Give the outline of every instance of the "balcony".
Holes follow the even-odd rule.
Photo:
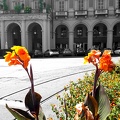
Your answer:
[[[106,9],[96,9],[95,11],[95,15],[96,17],[101,15],[105,15],[106,17],[108,14],[108,10]]]
[[[120,8],[117,8],[115,11],[116,16],[120,15]]]
[[[82,16],[83,16],[87,17],[88,11],[86,10],[78,10],[76,11],[75,12],[75,16],[76,18]]]
[[[0,10],[0,14],[19,14],[14,10]],[[32,10],[28,13],[34,13],[32,14],[36,13],[40,13],[39,9],[30,9]],[[25,10],[22,10],[18,13],[21,14],[26,14]]]
[[[58,17],[62,17],[67,18],[68,16],[68,12],[66,11],[56,11],[55,14],[56,20]]]

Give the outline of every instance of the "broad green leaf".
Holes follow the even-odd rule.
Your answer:
[[[87,97],[86,98],[84,103],[86,107],[87,105],[89,109],[93,114],[95,116],[97,116],[98,112],[98,104],[94,97],[93,97],[88,93]]]
[[[13,108],[9,108],[7,104],[6,103],[6,107],[15,118],[17,118],[17,120],[35,120],[35,119],[32,115],[27,112],[20,109]]]
[[[39,109],[39,115],[38,116],[39,120],[46,120],[46,118],[43,112],[41,106]]]
[[[96,96],[95,97],[98,103],[99,112],[98,110],[99,113],[100,119],[101,120],[105,120],[110,113],[110,102],[106,92],[105,91],[103,86],[101,85],[99,85],[96,89]]]

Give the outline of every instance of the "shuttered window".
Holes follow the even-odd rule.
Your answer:
[[[93,7],[93,0],[89,0],[89,7]]]
[[[64,11],[64,1],[59,1],[59,11]]]
[[[104,0],[98,0],[98,9],[104,9]]]
[[[113,6],[114,5],[114,1],[113,0],[109,0],[109,6]]]
[[[83,1],[85,0],[79,0],[79,10],[83,10],[84,8],[84,2]]]
[[[117,0],[117,8],[119,8],[120,10],[120,0]]]
[[[70,0],[69,3],[69,8],[73,8],[73,0]]]

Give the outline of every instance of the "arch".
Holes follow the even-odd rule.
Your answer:
[[[74,32],[75,27],[80,24],[81,24],[87,27],[88,31],[90,29],[90,25],[86,22],[84,21],[80,22],[79,21],[75,22],[72,26],[71,28]]]
[[[120,47],[120,20],[119,22],[117,21],[115,25],[114,23],[113,30],[113,49],[115,49],[119,47]]]
[[[26,30],[27,32],[29,30],[29,26],[32,24],[36,24],[40,25],[43,30],[43,26],[42,21],[37,22],[37,21],[33,22],[27,22],[26,25]]]
[[[54,27],[54,32],[58,26],[63,25],[67,27],[69,31],[69,24],[66,22],[61,22],[57,23]]]
[[[90,27],[92,31],[94,27],[94,26],[100,23],[105,25],[107,28],[107,30],[110,30],[111,28],[111,26],[107,21],[103,20],[97,20],[93,22],[93,25],[92,23]]]
[[[94,25],[92,32],[93,30],[93,46],[97,49],[103,50],[102,49],[107,47],[107,31],[108,31],[107,27],[104,23],[100,22],[100,23],[95,24],[95,27]]]
[[[80,23],[81,24],[76,24],[78,25],[74,26],[74,50],[75,52],[77,48],[84,48],[82,49],[87,50],[87,42],[88,36],[87,32],[88,34],[88,29],[85,25]]]
[[[116,20],[111,24],[111,28],[113,31],[114,26],[118,23],[120,23],[120,20]]]
[[[55,44],[56,48],[60,50],[61,51],[65,48],[69,47],[69,30],[67,26],[63,24],[58,26],[57,26],[55,30]]]
[[[28,47],[30,48],[27,48],[31,51],[32,51],[37,49],[42,50],[42,29],[41,25],[35,22],[32,23],[28,25],[30,26],[27,27],[28,35]]]
[[[7,25],[6,29],[7,33],[6,32],[7,36],[6,34],[7,38],[8,48],[12,47],[14,45],[21,45],[21,29],[20,25],[14,22],[15,23],[9,23],[11,24]]]

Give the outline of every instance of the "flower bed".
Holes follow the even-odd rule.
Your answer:
[[[56,106],[55,104],[52,104],[52,108],[53,112],[55,112],[58,117],[62,117],[63,119],[64,120],[65,116],[64,99],[66,100],[67,110],[67,111],[69,118],[74,118],[76,112],[75,111],[75,105],[81,101],[84,101],[84,99],[87,93],[92,90],[94,74],[94,72],[93,71],[91,75],[86,73],[84,77],[84,79],[78,79],[78,82],[76,83],[72,81],[70,82],[69,87],[67,86],[64,87],[65,91],[64,95],[63,96],[57,95],[57,98],[60,102],[60,106]],[[120,118],[120,75],[114,71],[113,73],[105,73],[100,76],[100,80],[104,86],[108,94],[110,100],[111,106],[111,112],[107,120],[119,120]],[[69,90],[70,92],[67,91]]]
[[[81,106],[77,106],[77,112],[75,106],[82,101],[84,101],[87,93],[92,93],[93,88],[94,84],[93,80],[95,79],[96,73],[94,70],[91,74],[86,73],[83,79],[78,79],[78,82],[76,83],[72,81],[70,82],[69,86],[65,86],[64,89],[65,91],[63,95],[62,96],[58,95],[57,94],[57,98],[60,103],[59,107],[54,104],[51,105],[53,111],[60,120],[66,120],[67,117],[67,120],[88,120],[87,118],[83,117],[85,113],[83,112],[80,114],[79,115],[81,108],[82,110]],[[98,86],[100,82],[101,83],[103,87],[104,85],[105,92],[102,93],[105,94],[106,92],[110,102],[110,111],[109,115],[106,115],[106,120],[120,120],[120,61],[119,63],[114,66],[116,66],[113,71],[109,72],[109,71],[101,73],[99,77],[99,83],[97,83]],[[92,120],[102,120],[104,119],[97,118],[89,119]],[[102,107],[107,106],[107,104],[103,104]],[[106,101],[106,99],[101,100],[104,101]],[[89,104],[91,104],[89,100],[88,99]],[[102,110],[105,112],[107,111]],[[100,109],[102,109],[101,107]],[[77,113],[77,117],[76,115]]]

